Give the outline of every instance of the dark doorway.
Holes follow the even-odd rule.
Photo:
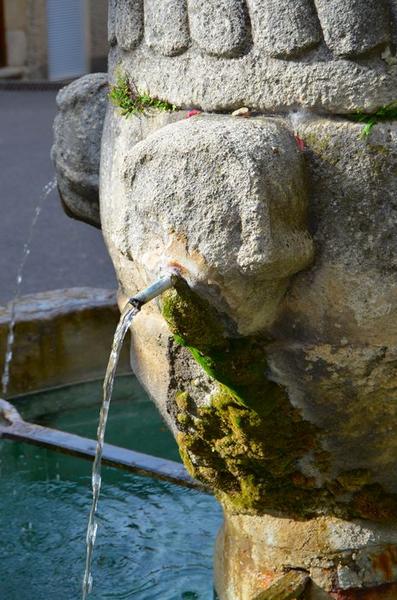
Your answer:
[[[5,23],[4,6],[3,0],[0,0],[0,67],[4,67],[7,63],[6,50]]]

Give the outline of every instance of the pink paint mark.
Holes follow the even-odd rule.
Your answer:
[[[187,113],[185,118],[187,119],[201,114],[201,111],[196,109],[192,109]]]
[[[305,148],[304,140],[298,135],[297,134],[294,136],[298,147],[301,152],[304,152]]]

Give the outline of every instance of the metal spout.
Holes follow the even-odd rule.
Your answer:
[[[177,272],[174,271],[166,276],[161,278],[145,289],[143,290],[133,297],[129,299],[128,303],[135,307],[139,309],[145,304],[159,296],[168,290],[175,286],[176,283],[180,277]]]

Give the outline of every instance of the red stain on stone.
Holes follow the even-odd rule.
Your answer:
[[[394,546],[390,546],[380,554],[373,557],[372,561],[372,565],[375,571],[381,571],[384,581],[391,581],[394,577],[394,573],[396,569],[397,565],[397,548]]]
[[[296,142],[299,149],[299,150],[303,152],[305,150],[305,146],[304,141],[300,136],[296,134],[294,137],[295,137]]]
[[[184,276],[188,275],[188,270],[182,264],[175,260],[172,260],[171,262],[170,260],[167,266],[172,269],[174,269],[180,273],[180,275]]]
[[[200,111],[196,109],[192,109],[187,113],[185,118],[187,119],[197,115],[201,114],[201,111]]]

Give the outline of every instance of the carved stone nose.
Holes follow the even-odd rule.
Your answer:
[[[312,258],[312,243],[306,228],[306,193],[302,157],[290,132],[275,120],[262,118],[246,120],[231,117],[203,116],[199,118],[181,121],[160,129],[129,150],[123,158],[123,188],[121,208],[124,213],[123,245],[135,260],[145,265],[145,256],[176,260],[189,271],[192,285],[211,281],[217,288],[222,310],[237,321],[240,331],[251,331],[269,325],[275,315],[279,301],[286,289],[289,277],[309,265]],[[253,299],[260,299],[253,311]],[[107,230],[114,229],[108,221]]]

